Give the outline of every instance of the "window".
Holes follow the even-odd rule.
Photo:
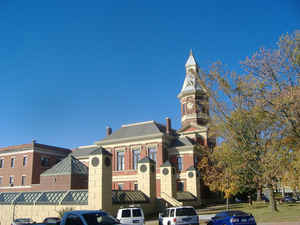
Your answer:
[[[195,210],[193,209],[195,208],[178,208],[176,211],[176,216],[193,216],[197,215]]]
[[[49,166],[49,158],[45,157],[41,157],[41,164],[44,168],[45,167]]]
[[[11,158],[11,168],[14,168],[15,166],[15,158]]]
[[[184,115],[185,111],[185,102],[182,106],[182,112]]]
[[[118,171],[123,170],[124,170],[125,164],[124,156],[124,152],[122,151],[118,152],[117,153],[117,169]]]
[[[122,218],[131,217],[131,210],[129,209],[124,209],[126,210],[122,210]]]
[[[13,185],[14,183],[14,178],[15,177],[11,176],[9,178],[9,184]]]
[[[142,217],[141,209],[132,209],[133,218],[134,217]]]
[[[118,190],[123,190],[123,184],[118,184]]]
[[[170,212],[170,217],[174,217],[174,209],[171,209]]]
[[[194,165],[196,169],[198,165],[198,157],[196,155],[194,158]]]
[[[23,159],[23,167],[25,167],[26,166],[28,161],[28,157],[26,156],[24,156]]]
[[[139,162],[140,156],[140,150],[138,149],[136,149],[132,151],[133,155],[133,169],[136,170],[137,170],[138,160]]]
[[[24,174],[21,179],[21,184],[23,187],[26,183],[26,176]]]
[[[183,192],[184,190],[184,182],[178,182],[178,192]]]
[[[177,168],[180,172],[182,169],[182,157],[177,157]]]
[[[73,214],[69,215],[67,219],[66,220],[66,225],[83,225],[83,223],[80,218],[79,216],[75,215],[71,215]]]
[[[138,189],[138,184],[136,182],[134,185],[134,190],[137,191]]]
[[[4,168],[4,159],[2,157],[0,160],[0,168]]]
[[[149,147],[148,150],[148,156],[153,160],[156,162],[156,158],[157,152],[156,147]]]
[[[2,185],[2,183],[3,177],[0,177],[0,185]]]

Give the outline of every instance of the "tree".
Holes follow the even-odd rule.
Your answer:
[[[235,183],[252,178],[259,188],[262,185],[271,189],[270,202],[271,209],[277,211],[276,203],[274,197],[274,186],[282,177],[287,168],[292,165],[290,161],[291,143],[295,143],[293,149],[297,149],[297,143],[299,143],[300,133],[300,117],[299,94],[300,92],[297,77],[300,73],[298,60],[299,52],[297,42],[295,36],[285,35],[280,38],[278,45],[278,49],[272,50],[261,49],[250,58],[247,58],[242,64],[245,73],[240,75],[233,72],[227,72],[221,63],[215,63],[209,73],[202,73],[200,84],[206,88],[211,99],[211,108],[213,113],[212,122],[215,126],[215,131],[218,136],[221,143],[216,152],[220,152],[224,151],[225,157],[211,157],[222,162],[214,165],[222,164],[224,171],[228,171],[228,165],[230,165],[230,176],[234,177]],[[206,183],[211,187],[216,186],[220,188],[222,187],[217,177],[216,181]],[[287,146],[286,140],[291,140]]]

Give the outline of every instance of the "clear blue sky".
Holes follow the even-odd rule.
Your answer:
[[[260,47],[273,47],[280,35],[300,28],[300,2],[296,0],[246,1],[142,1],[138,0],[118,1],[43,1],[39,0],[33,1],[0,0],[0,147],[28,143],[34,138],[40,143],[71,148],[81,145],[87,145],[105,137],[105,127],[109,125],[114,131],[124,124],[152,120],[165,123],[165,117],[170,117],[174,128],[180,128],[180,106],[177,97],[183,83],[185,75],[184,65],[191,47],[201,68],[206,69],[215,61],[220,60],[233,69],[237,69],[240,61],[251,55]]]

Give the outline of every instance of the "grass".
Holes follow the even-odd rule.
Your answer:
[[[250,213],[255,217],[256,222],[296,222],[300,221],[300,203],[290,203],[277,204],[278,208],[278,212],[272,212],[270,208],[268,203],[260,202],[253,202],[253,206],[248,206],[250,205],[246,203],[234,204],[230,205],[229,208],[231,210],[240,210],[245,212]],[[219,205],[217,206],[211,207],[204,209],[198,210],[198,214],[214,214],[221,211],[226,210],[226,205]]]

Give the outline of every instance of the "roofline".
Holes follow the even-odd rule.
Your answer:
[[[125,124],[120,127],[127,127],[139,125],[153,123],[157,123],[153,120],[150,121],[138,122],[137,123]]]
[[[121,138],[109,140],[103,141],[96,141],[95,144],[100,145],[114,144],[119,143],[125,142],[138,140],[143,139],[147,139],[163,137],[165,136],[165,134],[161,132],[158,133],[149,135],[138,136],[126,138]]]

